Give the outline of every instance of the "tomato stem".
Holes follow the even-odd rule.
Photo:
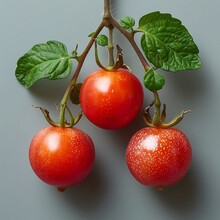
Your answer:
[[[104,17],[108,18],[111,17],[110,4],[110,0],[104,0]]]
[[[154,98],[155,110],[152,123],[153,123],[154,126],[159,127],[161,126],[161,115],[160,111],[161,105],[160,99],[157,91],[155,91],[154,94]]]
[[[99,58],[98,51],[97,42],[96,41],[94,42],[95,48],[95,60],[97,65],[102,69],[108,71],[108,69],[104,66],[102,65]]]
[[[112,67],[114,66],[114,52],[113,54],[114,50],[113,35],[114,26],[113,28],[112,24],[109,28],[109,35],[108,48],[109,62],[109,66]]]

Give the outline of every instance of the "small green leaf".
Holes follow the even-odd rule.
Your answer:
[[[40,79],[45,78],[52,80],[61,79],[65,78],[70,74],[72,67],[72,62],[70,56],[68,55],[66,46],[62,43],[57,41],[48,41],[47,43],[37,44],[29,51],[18,60],[15,74],[18,81],[22,84],[27,88],[31,87],[34,83]]]
[[[97,44],[101,46],[103,46],[103,47],[108,45],[108,37],[107,36],[102,34],[103,35],[99,35],[96,39]],[[95,32],[93,32],[89,34],[88,37],[93,37],[93,36]]]
[[[149,69],[145,74],[144,79],[144,84],[146,88],[153,92],[156,91],[161,90],[165,83],[165,80],[163,76],[159,74],[153,69]]]
[[[185,70],[196,69],[201,67],[201,61],[198,55],[199,51],[198,48],[194,42],[192,37],[189,33],[187,29],[182,25],[181,21],[173,17],[169,14],[163,14],[159,12],[154,12],[149,14],[142,17],[139,21],[139,26],[137,30],[144,33],[141,39],[141,46],[147,58],[155,67],[163,69],[169,71],[176,71]]]
[[[70,99],[72,103],[76,105],[80,104],[79,96],[81,87],[82,87],[82,83],[77,83],[73,88],[70,95]]]
[[[97,44],[101,46],[103,46],[103,47],[108,45],[108,37],[104,35],[99,35],[96,39]]]
[[[77,53],[78,47],[78,43],[75,48],[72,52],[71,55],[72,53],[72,58],[77,59],[78,51]]]
[[[120,25],[125,29],[128,30],[132,30],[132,28],[133,28],[135,24],[135,21],[132,17],[128,16],[124,16],[126,17],[122,17],[119,21]]]
[[[89,37],[93,37],[93,36],[95,32],[91,32],[88,36]]]

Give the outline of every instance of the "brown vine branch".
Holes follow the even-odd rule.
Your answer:
[[[95,39],[99,34],[104,27],[104,25],[103,20],[98,27],[93,35],[93,36],[87,45],[83,52],[79,57],[78,60],[78,64],[75,71],[73,76],[65,92],[60,104],[60,126],[63,127],[65,126],[65,111],[67,103],[68,98],[70,95],[72,89],[76,83],[77,79],[83,65],[85,59],[92,46],[95,41]]]

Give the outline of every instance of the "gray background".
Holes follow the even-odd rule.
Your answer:
[[[186,133],[191,142],[193,150],[193,160],[190,171],[183,181],[160,192],[152,188],[142,186],[132,178],[126,166],[124,156],[127,143],[132,134],[140,128],[144,126],[139,116],[130,127],[117,131],[106,131],[94,126],[84,117],[77,126],[86,131],[92,138],[96,146],[96,162],[92,173],[83,183],[72,188],[61,194],[56,189],[41,182],[31,170],[28,159],[28,149],[30,141],[35,133],[47,125],[40,112],[31,106],[35,105],[45,107],[50,110],[53,116],[57,118],[58,114],[55,106],[60,100],[66,87],[68,80],[50,82],[46,80],[39,82],[28,91],[16,81],[14,74],[17,59],[21,56],[35,44],[55,39],[65,43],[71,52],[78,42],[80,52],[88,41],[87,35],[95,29],[102,16],[103,0],[83,0],[79,1],[67,0],[60,1],[48,0],[31,1],[27,0],[1,0],[0,5],[0,98],[1,102],[0,111],[1,120],[0,145],[0,220],[7,220],[119,220],[123,219],[132,220],[144,220],[148,219],[165,220],[216,220],[220,218],[220,180],[219,159],[220,153],[219,138],[220,108],[219,97],[220,89],[219,62],[220,52],[219,38],[220,34],[219,23],[219,10],[220,4],[218,0],[185,0],[171,1],[157,0],[152,1],[142,0],[126,0],[114,1],[112,7],[113,14],[117,19],[128,14],[137,19],[146,13],[158,10],[170,13],[181,20],[191,33],[200,49],[200,55],[203,61],[203,68],[198,71],[175,73],[165,73],[166,85],[160,93],[162,101],[168,103],[168,118],[185,109],[192,109],[192,113],[187,115],[184,120],[178,127]],[[142,81],[143,74],[141,64],[126,41],[116,31],[115,39],[124,50],[125,60]],[[97,67],[94,61],[92,50],[86,61],[80,76],[80,80]],[[147,91],[144,104],[149,104],[153,97]]]

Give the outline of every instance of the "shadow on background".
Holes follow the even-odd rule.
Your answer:
[[[172,212],[175,212],[181,216],[189,215],[187,214],[193,212],[194,212],[198,209],[198,205],[201,198],[202,193],[200,191],[200,187],[198,182],[197,181],[196,172],[192,166],[190,170],[186,176],[178,183],[172,186],[165,188],[161,191],[153,190],[151,191],[158,200],[164,206]]]
[[[90,175],[82,182],[77,185],[74,186],[67,189],[63,194],[63,198],[67,204],[75,209],[80,212],[90,214],[98,212],[102,203],[105,198],[105,194],[108,190],[108,185],[105,181],[103,175],[102,177],[102,172],[99,167],[101,166],[96,162],[96,163]]]
[[[49,101],[52,100],[56,99],[57,103],[58,102],[62,101],[59,99],[63,96],[68,84],[68,82],[71,78],[71,76],[66,79],[60,80],[52,80],[44,79],[40,80],[30,88],[29,88],[28,92],[29,91],[31,95],[38,99],[46,101],[49,100]],[[60,97],[56,96],[59,94]]]
[[[146,127],[146,126],[142,119],[142,110],[139,115],[137,117],[131,124],[124,128],[119,130],[108,131],[103,135],[106,135],[106,139],[107,139],[115,140],[115,144],[117,147],[112,148],[115,149],[115,156],[119,156],[124,162],[125,157],[125,154],[127,146],[131,138],[136,132],[142,128]]]
[[[185,102],[189,102],[189,104],[193,103],[194,104],[201,102],[201,100],[208,92],[211,88],[212,83],[210,82],[210,78],[207,73],[208,73],[208,68],[205,63],[204,63],[201,69],[193,71],[183,71],[175,73],[165,73],[165,77],[167,78],[167,87],[171,87],[174,92],[181,102],[181,100]]]

